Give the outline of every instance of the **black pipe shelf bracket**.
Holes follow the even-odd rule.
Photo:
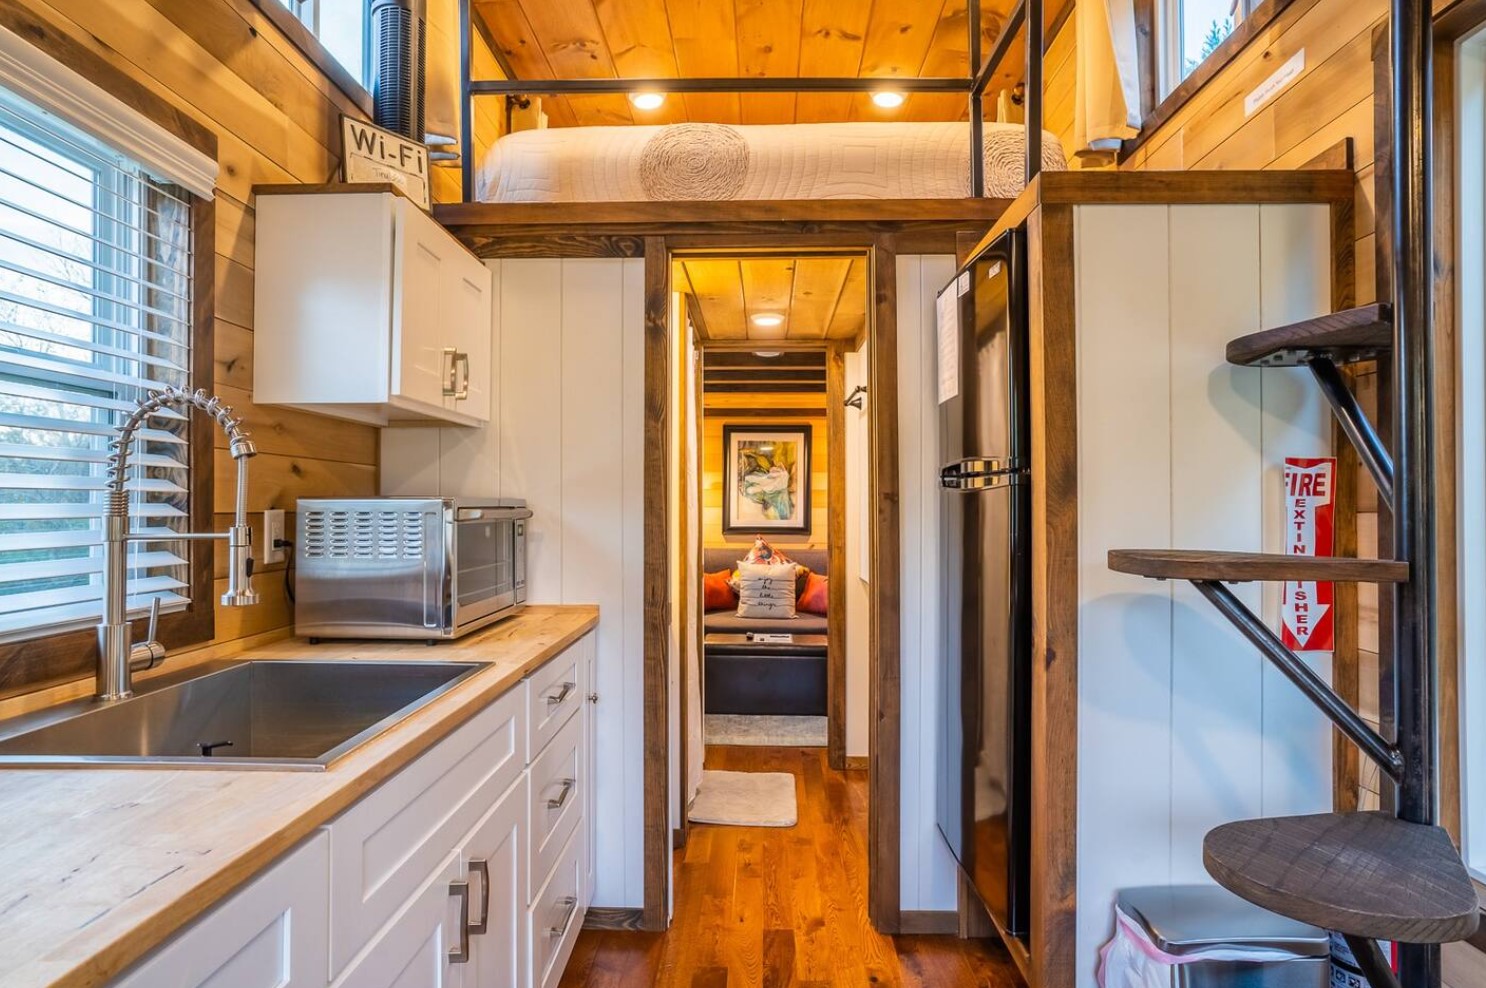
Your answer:
[[[1189,581],[1225,618],[1331,720],[1336,727],[1393,780],[1399,780],[1404,770],[1402,757],[1398,749],[1387,741],[1362,718],[1360,714],[1336,693],[1329,684],[1292,650],[1221,581],[1193,579]]]

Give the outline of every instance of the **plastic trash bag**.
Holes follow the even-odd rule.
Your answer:
[[[1174,983],[1172,968],[1183,964],[1226,961],[1269,962],[1295,959],[1297,955],[1285,950],[1248,947],[1220,947],[1179,955],[1169,954],[1159,949],[1140,925],[1115,906],[1116,929],[1111,940],[1101,948],[1097,979],[1100,988],[1170,988]]]

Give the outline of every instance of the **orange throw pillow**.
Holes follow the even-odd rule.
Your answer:
[[[797,606],[798,610],[823,616],[827,614],[829,594],[828,577],[811,572],[808,575],[804,589],[799,595]]]
[[[704,609],[708,611],[730,609],[735,609],[738,603],[738,597],[729,583],[732,573],[729,569],[704,574]]]

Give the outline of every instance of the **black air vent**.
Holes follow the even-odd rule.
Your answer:
[[[425,139],[426,19],[425,0],[370,0],[373,64],[372,91],[375,121],[378,125],[422,143]]]

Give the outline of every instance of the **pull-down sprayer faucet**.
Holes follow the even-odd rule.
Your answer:
[[[252,588],[251,530],[246,519],[248,460],[258,452],[239,419],[233,419],[231,408],[203,390],[192,392],[171,386],[149,392],[120,426],[110,445],[104,524],[103,614],[99,629],[99,660],[97,672],[97,699],[109,702],[132,696],[132,671],[155,667],[165,656],[165,648],[156,639],[160,600],[152,601],[148,638],[142,643],[132,643],[127,613],[128,542],[226,539],[229,552],[229,587],[220,599],[223,606],[240,607],[258,603],[258,595]],[[165,537],[130,532],[127,475],[129,454],[137,431],[155,413],[172,406],[198,409],[211,416],[228,438],[230,453],[238,465],[234,525],[225,533],[180,533]]]

